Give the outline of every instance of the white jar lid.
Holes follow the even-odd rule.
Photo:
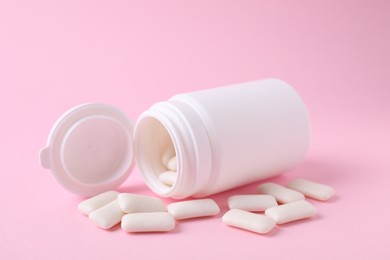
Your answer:
[[[41,149],[40,154],[40,161],[42,166],[51,170],[60,184],[68,190],[74,193],[84,196],[91,196],[109,190],[114,189],[126,180],[134,166],[133,135],[133,124],[125,114],[116,108],[105,104],[100,104],[92,103],[78,106],[70,110],[61,116],[54,125],[48,139],[47,146]]]

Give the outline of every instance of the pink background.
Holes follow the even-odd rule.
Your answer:
[[[275,259],[390,259],[390,211],[389,207],[390,187],[390,1],[93,1],[0,1],[0,117],[2,122],[0,131],[1,178],[0,201],[0,259],[162,259],[235,259],[254,258]],[[337,197],[326,203],[313,201],[320,213],[318,217],[281,226],[265,236],[226,227],[219,218],[227,210],[226,199],[231,194],[253,193],[258,183],[214,196],[223,211],[218,217],[179,222],[174,232],[163,234],[127,234],[117,227],[109,231],[99,230],[75,209],[81,198],[67,192],[59,186],[49,171],[39,167],[37,152],[44,145],[52,123],[67,109],[81,103],[95,101],[110,103],[126,111],[132,120],[156,101],[164,100],[177,93],[271,77],[287,80],[300,92],[310,111],[313,130],[313,141],[307,160],[301,167],[271,180],[283,184],[296,177],[303,177],[329,184],[337,189]],[[142,181],[136,168],[119,190],[152,195]]]

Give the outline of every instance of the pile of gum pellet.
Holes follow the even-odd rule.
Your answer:
[[[177,220],[217,215],[221,211],[213,199],[197,199],[171,203],[166,207],[161,199],[155,197],[125,193],[119,193],[115,191],[109,191],[81,202],[78,206],[79,211],[89,216],[90,220],[103,229],[108,229],[120,223],[123,230],[127,232],[163,232],[173,230]],[[334,195],[334,189],[325,185],[302,179],[295,179],[288,184],[287,188],[274,183],[264,183],[257,188],[260,194],[246,195],[235,195],[228,198],[228,205],[230,210],[223,215],[222,220],[227,225],[263,234],[267,233],[273,229],[276,224],[282,224],[297,220],[311,217],[317,214],[317,210],[312,204],[305,200],[305,196],[317,200],[326,201]],[[254,213],[255,212],[264,212],[264,214]]]
[[[261,194],[251,195],[239,195],[228,197],[228,205],[230,209],[222,218],[223,222],[228,225],[263,234],[270,232],[274,228],[276,224],[282,224],[311,217],[317,215],[317,210],[312,204],[305,200],[305,196],[316,200],[325,201],[331,198],[335,193],[334,189],[326,185],[302,179],[297,179],[290,182],[286,187],[273,183],[265,183],[258,186],[257,191]],[[264,214],[257,214],[252,212],[264,212]]]
[[[172,186],[176,181],[177,177],[177,158],[174,151],[171,150],[173,149],[169,149],[167,150],[166,150],[162,157],[162,163],[163,165],[166,169],[166,171],[161,172],[159,176],[159,180],[164,184],[168,186]]]

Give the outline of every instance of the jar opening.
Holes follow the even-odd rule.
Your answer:
[[[167,162],[172,158],[178,154],[172,138],[166,128],[160,121],[153,117],[147,117],[142,120],[138,126],[140,130],[136,139],[137,140],[139,149],[136,150],[139,165],[141,172],[149,173],[143,176],[147,178],[147,182],[155,188],[163,193],[169,193],[176,183],[171,185],[166,182],[162,181],[161,174],[168,171]]]
[[[211,149],[207,131],[197,113],[190,107],[183,103],[174,101],[157,103],[139,117],[135,129],[135,134],[134,139],[136,158],[140,171],[144,178],[146,184],[156,193],[162,196],[171,197],[177,199],[184,198],[196,194],[206,185],[209,178],[211,166]],[[170,164],[165,164],[165,157],[169,158],[171,155],[176,157],[175,167],[176,171],[170,170],[169,174],[174,174],[174,181],[170,185],[166,183],[167,178],[162,178],[162,173],[166,172]]]

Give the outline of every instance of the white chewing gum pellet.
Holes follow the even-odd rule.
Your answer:
[[[247,211],[251,211],[255,212],[260,211],[264,211],[270,207],[274,207],[278,205],[276,200],[273,196],[269,195],[259,194],[255,194],[257,195],[235,195],[228,198],[228,203],[229,209],[239,209]]]
[[[175,150],[173,146],[169,146],[168,149],[165,150],[162,155],[162,164],[165,166],[167,166],[169,160],[173,158],[174,156],[175,158]]]
[[[284,203],[288,203],[300,200],[304,200],[305,198],[303,194],[299,192],[282,186],[274,183],[265,183],[260,185],[259,184],[258,189],[257,189],[259,193],[271,195],[275,197],[277,201],[284,204]]]
[[[166,185],[171,186],[176,182],[177,176],[177,172],[173,171],[164,171],[166,172],[162,172],[159,176],[159,180]]]
[[[106,192],[105,192],[90,198],[78,204],[78,210],[82,213],[86,215],[90,214],[93,211],[104,206],[109,203],[115,200],[117,197],[119,193],[115,191],[108,191]]]
[[[124,213],[153,212],[166,212],[166,208],[162,200],[158,198],[154,197],[134,194],[124,193],[120,193],[117,198],[119,206]]]
[[[210,199],[199,199],[197,200],[191,200],[173,203],[169,204],[167,208],[169,213],[173,215],[176,220],[180,220],[185,219],[200,217],[210,216],[218,214],[221,210],[214,200]]]
[[[164,232],[169,231],[174,229],[175,225],[175,221],[174,217],[170,214],[166,212],[150,212],[148,213],[133,213],[124,215],[122,218],[121,226],[124,231],[129,232]]]
[[[307,197],[322,201],[325,201],[329,199],[334,196],[335,192],[335,191],[332,187],[322,184],[307,180],[301,179],[296,179],[288,183],[287,187],[298,191],[302,193]]]
[[[302,200],[294,202],[267,209],[265,212],[265,215],[270,217],[275,220],[277,224],[281,224],[293,221],[311,217],[317,214],[317,210],[312,204],[305,200]]]
[[[125,214],[120,208],[117,200],[114,200],[108,204],[94,211],[89,214],[89,219],[98,226],[104,229],[108,229],[112,227],[120,222],[123,215]]]
[[[167,163],[167,165],[166,165],[169,170],[173,171],[177,171],[177,157],[175,156],[171,158]]]
[[[223,215],[222,220],[224,224],[231,226],[247,230],[258,233],[263,234],[267,233],[273,229],[275,225],[275,221],[271,218],[267,216],[253,213],[238,209],[232,209]]]

